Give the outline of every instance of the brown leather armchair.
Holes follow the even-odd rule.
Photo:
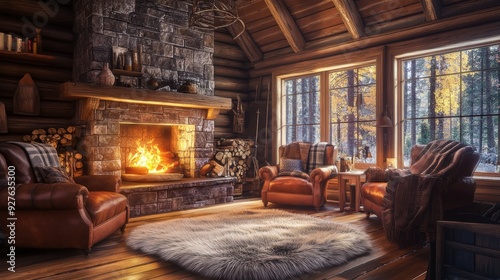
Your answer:
[[[444,211],[458,208],[469,205],[473,202],[475,189],[476,185],[472,175],[479,161],[480,154],[475,152],[473,147],[453,141],[437,140],[425,145],[416,145],[412,147],[410,167],[407,169],[395,169],[388,172],[379,168],[370,168],[366,170],[366,181],[361,188],[361,202],[368,216],[372,213],[381,218],[384,207],[384,198],[389,179],[394,176],[402,177],[412,175],[440,177],[444,181],[444,185],[439,195],[442,202],[442,208]]]
[[[305,206],[312,206],[318,211],[326,201],[326,185],[328,180],[334,177],[337,172],[337,168],[334,164],[337,156],[337,150],[334,145],[324,143],[322,148],[317,149],[317,144],[313,144],[306,142],[295,142],[279,147],[280,166],[266,166],[259,169],[259,176],[264,182],[263,188],[261,192],[261,197],[264,204],[267,208],[268,202],[279,204]],[[300,170],[285,171],[282,163],[288,160],[293,160],[300,161],[301,166]]]
[[[120,185],[120,179],[111,175],[103,175],[83,176],[75,178],[75,183],[42,183],[38,181],[26,151],[18,145],[11,143],[0,143],[0,220],[5,221],[9,218],[15,218],[15,246],[20,248],[24,247],[33,248],[75,248],[84,250],[85,254],[89,253],[92,246],[120,229],[123,233],[129,218],[129,210],[127,198],[117,192]],[[0,230],[9,236],[10,230],[3,221]],[[10,182],[15,182],[15,190],[9,187],[14,185]]]
[[[411,166],[406,169],[393,169],[383,170],[379,168],[370,168],[366,170],[366,181],[361,188],[361,201],[368,216],[372,213],[376,214],[382,221],[388,239],[395,241],[402,246],[415,240],[417,232],[425,232],[431,239],[434,234],[437,221],[444,218],[458,209],[466,207],[473,203],[476,185],[472,175],[479,161],[480,156],[473,147],[452,140],[435,140],[426,145],[415,145],[411,151]]]

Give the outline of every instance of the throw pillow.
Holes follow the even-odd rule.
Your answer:
[[[39,167],[35,167],[41,176],[43,180],[43,183],[75,183],[75,182],[72,177],[71,177],[62,169],[57,167],[45,166],[37,166]]]
[[[299,159],[292,159],[281,157],[283,158],[280,158],[279,170],[280,174],[282,172],[289,172],[298,171],[302,172],[303,171],[302,166],[302,161]]]

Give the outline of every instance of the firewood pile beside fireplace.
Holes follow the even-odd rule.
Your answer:
[[[77,127],[73,126],[69,126],[66,128],[60,128],[36,129],[32,131],[31,135],[27,135],[23,136],[23,141],[29,143],[33,142],[49,144],[57,150],[61,167],[72,177],[77,177],[83,175],[83,169],[82,154],[76,149],[77,141],[77,136],[79,133]]]
[[[240,139],[222,139],[218,141],[213,159],[203,166],[200,171],[200,175],[210,177],[227,177],[229,176],[238,178],[235,188],[235,193],[238,193],[238,190],[246,180],[248,170],[252,167],[252,147],[254,144],[254,140]]]

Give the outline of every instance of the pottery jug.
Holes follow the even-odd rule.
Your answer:
[[[98,77],[98,81],[97,81],[99,85],[105,85],[110,86],[114,85],[115,79],[115,77],[111,70],[109,68],[109,63],[104,63],[104,65]]]

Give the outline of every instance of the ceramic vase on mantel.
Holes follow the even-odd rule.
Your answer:
[[[104,63],[103,67],[100,74],[98,76],[97,84],[102,85],[113,86],[115,82],[115,77],[111,70],[109,68],[109,63]]]

